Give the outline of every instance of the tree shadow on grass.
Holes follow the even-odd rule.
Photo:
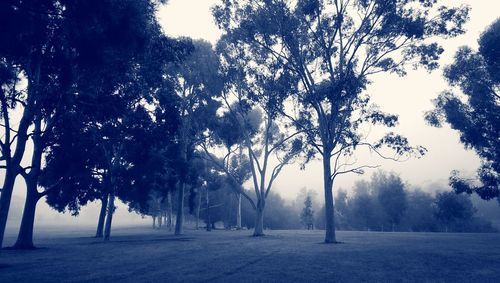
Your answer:
[[[194,240],[194,238],[191,238],[185,237],[183,238],[168,238],[148,239],[118,239],[107,241],[111,243],[145,243],[166,242],[189,242]],[[103,241],[95,241],[91,242],[86,244],[105,244],[108,242]]]

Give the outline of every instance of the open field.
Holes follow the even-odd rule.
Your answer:
[[[224,282],[259,281],[285,282],[298,281],[381,281],[500,282],[500,234],[391,233],[361,232],[339,232],[338,238],[344,243],[336,245],[322,244],[323,231],[268,231],[268,236],[259,238],[249,237],[250,231],[214,231],[210,232],[187,230],[185,236],[174,236],[164,230],[151,230],[146,227],[116,228],[109,243],[89,237],[93,230],[68,231],[63,233],[52,231],[40,231],[36,241],[40,249],[28,251],[3,250],[0,255],[0,282],[187,282]],[[14,239],[7,239],[7,243]]]

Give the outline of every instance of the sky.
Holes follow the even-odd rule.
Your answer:
[[[380,74],[372,78],[372,83],[367,90],[373,101],[377,103],[383,111],[399,115],[399,126],[394,130],[408,137],[412,144],[425,146],[429,151],[423,158],[410,160],[405,162],[397,162],[376,160],[364,153],[357,157],[360,163],[379,164],[383,170],[399,173],[403,179],[413,186],[418,186],[430,191],[446,187],[448,176],[452,170],[459,170],[472,175],[479,165],[479,160],[474,152],[465,149],[459,142],[459,134],[446,126],[442,128],[434,128],[426,124],[423,118],[425,111],[433,109],[432,99],[448,87],[442,76],[441,69],[430,74],[423,70],[409,71],[407,76],[402,78],[395,75]],[[219,0],[172,0],[159,9],[158,16],[165,32],[174,37],[187,36],[197,39],[205,39],[215,44],[222,32],[216,27],[209,9]],[[484,0],[455,0],[453,1],[440,1],[451,6],[468,5],[472,8],[466,34],[453,39],[440,41],[445,50],[440,62],[444,66],[451,63],[454,54],[459,46],[466,45],[476,48],[478,38],[483,30],[499,16],[500,1]],[[274,190],[287,199],[293,199],[301,188],[306,187],[322,195],[322,167],[320,162],[311,162],[302,172],[297,165],[287,167],[278,178]],[[372,173],[368,171],[363,175],[345,175],[336,180],[335,186],[349,190],[357,180],[369,178]]]
[[[442,76],[442,69],[429,74],[424,71],[409,71],[407,76],[402,78],[392,75],[382,74],[372,78],[372,82],[367,91],[371,94],[372,98],[384,111],[399,115],[400,124],[395,131],[408,137],[412,144],[425,146],[429,150],[425,157],[404,162],[381,161],[362,153],[358,158],[360,163],[379,164],[383,170],[397,172],[410,186],[417,186],[429,191],[433,191],[446,189],[447,179],[451,171],[456,169],[472,175],[479,165],[479,160],[474,152],[465,149],[459,142],[459,135],[448,127],[434,128],[427,125],[423,118],[424,112],[433,108],[431,100],[448,87]],[[214,45],[221,34],[212,19],[210,8],[219,0],[169,0],[167,4],[159,8],[158,15],[159,20],[166,34],[174,37],[187,36],[197,39],[206,39]],[[466,4],[472,8],[466,34],[459,37],[441,42],[445,50],[441,62],[441,67],[451,63],[454,54],[459,46],[466,45],[476,48],[478,38],[483,30],[499,16],[500,0],[449,0],[444,3],[452,6]],[[300,170],[297,164],[285,167],[272,190],[288,200],[294,200],[302,188],[314,190],[321,200],[323,195],[322,186],[322,167],[319,160],[308,164],[304,170]],[[40,201],[37,208],[37,224],[62,224],[74,226],[85,224],[95,225],[98,216],[99,204],[94,202],[83,209],[78,220],[67,214],[63,215],[49,208],[44,201]],[[19,178],[14,193],[13,206],[10,211],[7,233],[13,233],[17,231],[25,193],[25,186]],[[119,205],[114,218],[114,225],[137,223],[150,223],[138,215],[128,213],[125,205]],[[373,171],[368,171],[363,175],[344,175],[336,180],[335,189],[341,187],[349,191],[356,181],[369,178]]]

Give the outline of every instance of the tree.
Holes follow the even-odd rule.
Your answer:
[[[462,47],[457,51],[453,63],[445,69],[444,76],[453,89],[444,92],[434,101],[435,109],[426,114],[426,119],[431,125],[438,126],[447,123],[460,134],[460,141],[469,149],[473,149],[481,159],[481,165],[477,172],[477,178],[470,180],[461,177],[459,171],[453,171],[450,177],[450,184],[456,193],[476,193],[484,200],[496,199],[500,202],[500,108],[500,96],[499,92],[500,82],[500,69],[499,62],[500,54],[498,48],[500,41],[500,19],[497,19],[481,36],[479,40],[479,50],[475,51],[468,47]]]
[[[471,220],[476,211],[471,201],[469,196],[463,195],[457,195],[452,192],[445,192],[437,194],[435,202],[436,207],[435,214],[436,218],[440,221],[445,228],[445,232],[448,232],[451,226],[466,222]]]
[[[363,92],[372,74],[393,72],[405,76],[405,65],[424,66],[430,71],[438,66],[437,61],[443,50],[433,39],[437,37],[451,37],[461,34],[468,15],[468,7],[457,8],[437,7],[437,1],[413,1],[409,0],[393,1],[384,0],[332,1],[310,0],[297,1],[271,0],[252,1],[244,3],[234,0],[226,0],[213,10],[218,25],[233,42],[239,44],[241,50],[248,50],[255,56],[263,59],[256,64],[274,64],[284,68],[298,79],[298,85],[292,97],[292,105],[297,106],[296,111],[286,114],[296,127],[307,135],[307,144],[310,148],[309,159],[319,154],[323,162],[326,227],[325,243],[336,243],[332,186],[336,177],[349,172],[361,173],[363,169],[373,167],[369,165],[354,166],[349,158],[355,149],[365,147],[382,155],[381,149],[384,145],[395,151],[397,158],[411,153],[424,154],[424,148],[412,148],[406,138],[391,132],[377,141],[370,141],[359,131],[363,123],[381,124],[390,127],[396,125],[397,117],[383,112],[369,104],[369,96]]]
[[[175,82],[176,91],[179,101],[180,126],[179,129],[179,146],[181,163],[179,167],[178,200],[177,215],[175,229],[175,235],[183,234],[184,208],[184,196],[187,182],[188,166],[197,146],[202,140],[203,133],[210,127],[212,122],[216,116],[216,111],[219,107],[219,102],[215,100],[222,90],[222,83],[219,72],[219,61],[210,43],[201,40],[193,42],[193,51],[186,57],[184,61],[172,67],[173,75],[170,75]]]
[[[314,212],[312,207],[312,203],[311,196],[307,195],[305,200],[304,203],[304,207],[300,215],[302,223],[306,226],[308,230],[314,230]]]
[[[404,214],[408,206],[407,196],[404,184],[400,176],[393,173],[388,174],[381,171],[379,171],[372,176],[371,185],[377,196],[378,200],[392,227],[392,231],[394,231],[395,227],[399,225]]]
[[[294,79],[288,72],[279,66],[271,64],[261,66],[254,64],[264,59],[248,56],[252,54],[243,52],[237,44],[226,39],[222,39],[218,45],[218,50],[222,57],[226,85],[222,97],[224,104],[223,110],[241,132],[242,140],[241,146],[245,149],[249,161],[256,202],[241,190],[240,191],[256,210],[256,223],[254,227],[254,236],[264,236],[264,213],[267,197],[276,179],[284,167],[298,159],[302,151],[302,141],[299,131],[295,132],[290,130],[284,122],[283,117],[279,115],[279,109],[288,95],[294,90]],[[223,163],[219,165],[229,176],[233,175],[227,169],[224,162],[230,158],[231,151],[223,159]],[[253,68],[257,66],[261,68]]]

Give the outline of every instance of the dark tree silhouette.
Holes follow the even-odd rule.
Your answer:
[[[499,91],[500,85],[500,52],[498,47],[500,43],[500,20],[496,20],[481,36],[479,40],[479,51],[475,51],[468,47],[461,47],[456,54],[453,63],[445,69],[444,75],[448,82],[454,89],[443,92],[434,102],[436,109],[427,113],[426,118],[432,126],[440,126],[444,123],[448,123],[452,128],[460,133],[460,140],[466,147],[475,151],[481,159],[481,166],[478,170],[476,180],[471,180],[460,177],[459,171],[453,171],[450,178],[450,184],[457,193],[476,193],[482,198],[488,200],[496,198],[500,202],[500,104],[500,95]]]

